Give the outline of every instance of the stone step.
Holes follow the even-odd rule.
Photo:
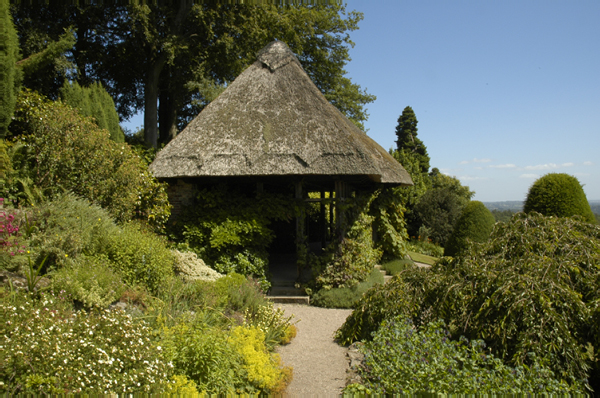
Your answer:
[[[270,296],[303,296],[305,295],[303,291],[292,286],[291,287],[283,286],[272,286],[268,294]]]
[[[292,304],[299,304],[310,305],[310,297],[308,296],[272,296],[270,295],[266,298],[275,303],[280,303],[285,304],[283,303]]]

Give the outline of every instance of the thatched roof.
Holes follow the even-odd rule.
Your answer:
[[[257,61],[243,72],[221,95],[207,106],[180,134],[158,153],[150,168],[157,178],[240,176],[364,176],[378,182],[412,185],[410,175],[383,148],[361,131],[330,103],[326,99],[310,79],[295,56],[284,43],[277,41],[269,44],[259,53]]]

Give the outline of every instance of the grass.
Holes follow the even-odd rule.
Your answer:
[[[350,288],[336,288],[328,290],[323,289],[316,292],[311,298],[311,304],[315,306],[327,308],[353,308],[358,300],[362,297],[364,293],[376,284],[383,284],[384,282],[383,274],[379,270],[374,269],[369,276],[368,279]]]
[[[402,271],[415,266],[414,262],[409,259],[394,259],[381,265],[384,270],[389,274],[393,276],[397,274]]]
[[[410,251],[408,253],[410,257],[413,261],[430,265],[434,265],[438,258],[423,254]]]

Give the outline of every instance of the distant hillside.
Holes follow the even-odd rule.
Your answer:
[[[496,218],[498,219],[498,214],[496,213],[509,211],[515,213],[523,210],[523,201],[502,201],[500,202],[483,202],[488,209],[493,212]],[[600,215],[600,200],[590,200],[589,203],[592,211],[599,219]]]
[[[523,201],[503,201],[499,202],[483,202],[484,205],[491,211],[495,210],[502,211],[508,210],[513,212],[517,212],[522,211],[523,207]]]

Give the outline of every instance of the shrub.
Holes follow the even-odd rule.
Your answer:
[[[33,300],[30,295],[11,296],[14,302],[6,298],[0,305],[6,321],[2,336],[2,363],[0,367],[0,392],[12,395],[16,393],[37,394],[109,394],[143,392],[160,392],[164,386],[163,381],[168,379],[170,372],[169,364],[164,358],[160,346],[150,339],[151,331],[143,322],[135,322],[128,316],[120,312],[98,311],[73,313],[60,297],[45,294],[40,301]]]
[[[163,238],[141,228],[137,225],[131,223],[125,225],[114,233],[105,237],[104,245],[102,252],[110,261],[114,269],[121,273],[124,281],[130,285],[140,284],[148,288],[150,292],[156,293],[164,282],[173,275],[174,256],[170,250],[166,248],[166,244]]]
[[[162,343],[167,357],[172,361],[174,374],[185,375],[187,379],[194,382],[198,391],[214,394],[233,394],[243,392],[256,392],[248,382],[242,356],[233,345],[229,343],[227,334],[217,328],[209,328],[199,323],[191,323],[181,322],[169,328],[162,328]]]
[[[248,309],[244,311],[244,320],[243,325],[257,328],[263,333],[263,343],[269,350],[273,350],[276,345],[285,341],[289,342],[295,335],[294,331],[289,329],[292,327],[291,322],[292,316],[286,317],[283,309],[279,308],[275,309],[272,302],[268,301],[263,305],[253,312]]]
[[[115,225],[111,215],[105,210],[96,205],[90,204],[87,200],[78,198],[71,194],[65,194],[32,210],[30,221],[33,230],[29,244],[34,259],[38,262],[48,255],[47,266],[60,268],[78,255],[85,254],[92,256],[102,252],[105,238],[117,232],[119,228]]]
[[[360,372],[365,386],[373,394],[497,394],[584,393],[582,389],[559,382],[555,379],[552,371],[536,362],[530,367],[518,366],[514,368],[508,367],[499,359],[485,352],[485,342],[478,340],[469,342],[466,338],[459,341],[451,340],[443,321],[429,323],[416,330],[411,321],[401,316],[383,322],[382,327],[373,335],[373,340],[360,347],[365,356]]]
[[[420,268],[416,268],[405,271],[394,277],[385,284],[378,284],[364,294],[356,304],[352,313],[336,332],[335,337],[341,344],[347,345],[357,341],[370,339],[373,332],[377,331],[383,321],[401,315],[411,319],[418,317],[421,313],[425,287],[430,281],[428,271]],[[407,283],[402,277],[412,273],[411,283]]]
[[[485,242],[489,237],[495,223],[495,219],[491,212],[487,209],[483,203],[478,201],[471,201],[466,205],[451,234],[446,244],[444,253],[448,256],[453,256],[466,249],[469,241],[481,243]]]
[[[213,281],[223,276],[223,274],[221,274],[209,267],[200,259],[197,256],[194,252],[182,252],[178,250],[172,250],[175,258],[175,272],[182,276],[183,279],[189,281],[199,280],[208,281]]]
[[[430,230],[430,237],[434,243],[444,246],[454,227],[454,226],[467,202],[464,198],[459,195],[450,187],[428,189],[415,206],[413,212],[415,217],[419,220],[419,224],[423,225]]]
[[[67,294],[74,300],[81,303],[87,308],[98,308],[103,309],[120,298],[126,288],[121,280],[120,275],[111,270],[108,264],[108,260],[96,257],[90,257],[82,255],[68,265],[53,273],[51,283],[54,291],[63,291]]]
[[[312,305],[320,307],[331,308],[354,308],[356,304],[366,291],[377,284],[384,284],[384,279],[383,275],[378,269],[373,269],[368,279],[351,287],[324,289],[317,291],[311,298]]]
[[[523,209],[525,213],[537,212],[546,216],[569,217],[575,215],[582,216],[587,222],[592,223],[596,221],[581,185],[575,177],[562,173],[550,173],[536,180],[529,190]]]
[[[25,144],[17,156],[13,157],[13,168],[26,170],[34,185],[42,189],[46,196],[52,198],[65,191],[70,191],[106,209],[119,221],[128,221],[135,218],[143,219],[158,228],[164,226],[170,214],[170,207],[163,184],[158,183],[150,173],[142,160],[134,154],[127,144],[110,141],[107,131],[97,127],[91,119],[80,116],[75,110],[62,103],[48,101],[36,93],[25,91],[18,98],[14,120],[11,126],[11,132],[19,143]]]
[[[429,241],[411,240],[408,244],[408,249],[409,251],[435,257],[442,257],[444,254],[444,248]]]
[[[494,354],[511,366],[532,365],[530,353],[548,366],[559,380],[564,380],[572,385],[589,381],[596,388],[600,384],[596,373],[591,373],[592,366],[596,366],[593,353],[598,352],[598,329],[595,325],[600,294],[600,251],[598,245],[600,227],[572,218],[545,217],[537,213],[517,213],[509,223],[496,223],[489,240],[482,244],[473,244],[468,252],[454,258],[446,257],[427,271],[407,270],[382,287],[377,287],[363,297],[357,308],[338,332],[340,340],[346,343],[359,339],[369,339],[369,333],[378,329],[382,321],[399,314],[409,317],[418,325],[427,320],[443,318],[455,339],[462,335],[470,339],[483,339]]]
[[[232,330],[230,339],[231,343],[242,357],[249,382],[257,388],[260,392],[274,394],[282,393],[288,383],[291,379],[291,368],[286,368],[282,367],[280,358],[278,354],[270,354],[264,344],[265,338],[263,331],[256,326],[252,327],[240,326]]]

